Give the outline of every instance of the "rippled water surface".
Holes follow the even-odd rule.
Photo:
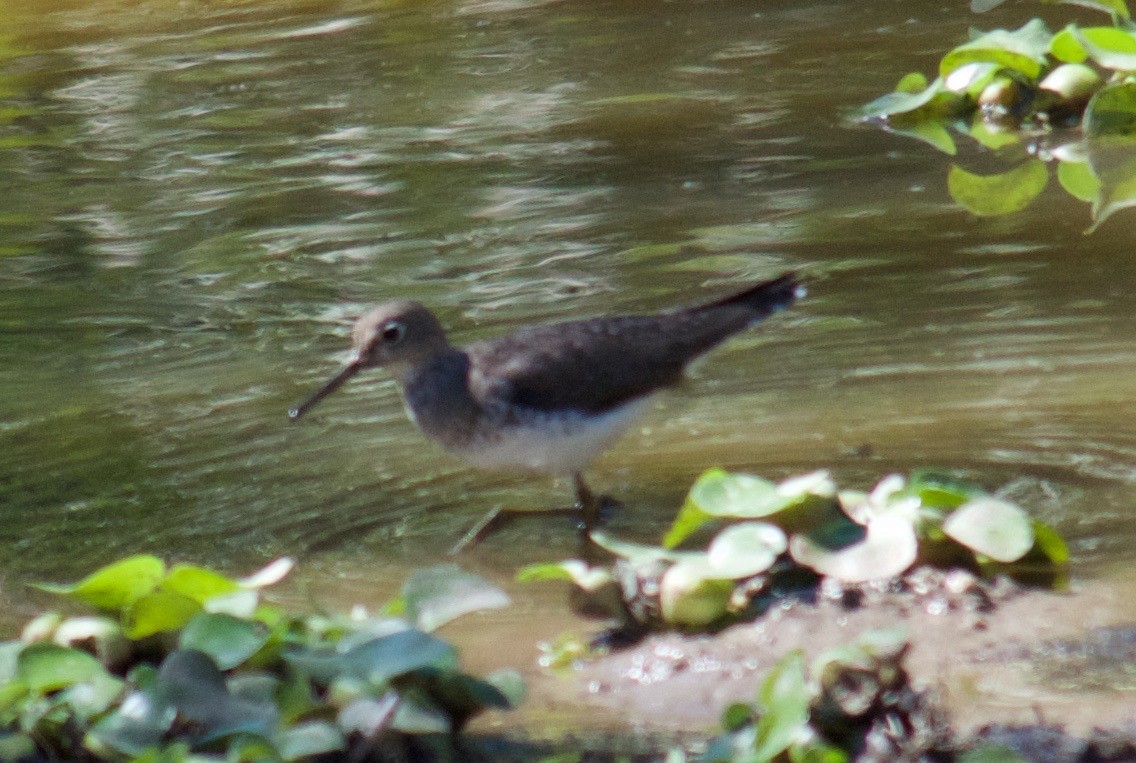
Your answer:
[[[379,603],[412,567],[440,560],[458,535],[492,505],[563,505],[569,489],[550,480],[479,474],[436,452],[405,421],[395,387],[378,371],[353,384],[296,425],[284,413],[342,361],[350,319],[375,300],[412,297],[435,307],[458,341],[496,334],[526,322],[657,308],[706,298],[793,267],[813,279],[809,299],[717,352],[594,469],[592,481],[625,501],[613,530],[649,540],[668,523],[692,478],[719,464],[775,477],[829,466],[845,483],[863,486],[891,469],[952,467],[1010,495],[1066,533],[1081,564],[1127,559],[1136,479],[1136,273],[1130,213],[1122,213],[1088,237],[1089,209],[1053,187],[1019,216],[979,220],[949,200],[945,158],[919,142],[846,123],[843,112],[886,91],[909,69],[929,70],[972,26],[1019,25],[1035,8],[977,16],[938,2],[425,2],[86,2],[20,0],[0,32],[0,385],[0,590],[14,615],[28,608],[23,581],[70,578],[125,554],[148,550],[241,572],[282,553],[300,557],[302,579],[325,595]],[[522,563],[571,555],[576,539],[564,519],[519,520],[468,555],[465,563],[501,581]],[[521,604],[526,619],[563,608],[555,598]]]

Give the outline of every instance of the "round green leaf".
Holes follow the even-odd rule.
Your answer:
[[[220,669],[227,670],[243,663],[267,643],[269,636],[268,630],[260,624],[223,614],[199,613],[187,622],[178,639],[179,648],[197,650],[210,656]]]
[[[1028,515],[1016,505],[991,497],[982,497],[970,501],[951,513],[942,524],[944,533],[975,552],[1000,562],[1012,562],[1022,558],[1034,545],[1034,532]]]
[[[1068,28],[1072,35],[1091,59],[1104,68],[1125,72],[1136,71],[1136,37],[1129,31],[1115,27],[1101,27],[1079,28],[1072,26]]]
[[[892,512],[871,517],[861,540],[831,549],[805,534],[797,534],[790,539],[789,550],[793,559],[823,575],[849,582],[863,582],[871,580],[893,578],[903,573],[914,563],[918,553],[918,541],[911,519],[899,512]]]
[[[948,177],[948,189],[951,196],[969,211],[978,216],[999,216],[1018,212],[1026,208],[1044,189],[1048,181],[1049,175],[1045,163],[1037,159],[1031,159],[1004,173],[993,175],[977,175],[952,164]]]
[[[711,543],[707,551],[709,565],[722,579],[739,579],[754,576],[769,569],[787,546],[787,536],[778,526],[761,522],[745,522],[728,527],[717,535]]]
[[[1050,52],[1053,57],[1060,61],[1067,63],[1083,63],[1088,57],[1088,53],[1081,44],[1075,32],[1076,25],[1071,24],[1054,35],[1050,43]]]
[[[165,574],[165,563],[154,555],[136,555],[104,567],[72,585],[61,585],[39,584],[35,587],[51,592],[63,594],[94,607],[107,610],[119,610],[157,587]]]
[[[178,630],[203,608],[198,602],[183,595],[166,591],[157,591],[142,597],[129,606],[123,613],[123,630],[128,637],[137,640],[157,633]]]
[[[799,494],[787,497],[779,492],[775,484],[755,476],[744,474],[733,474],[720,469],[714,469],[703,474],[692,487],[689,495],[690,499],[700,510],[713,517],[738,518],[755,518],[767,516],[782,510],[800,498]]]
[[[19,654],[17,661],[17,676],[33,693],[40,694],[55,691],[79,682],[85,681],[106,673],[101,663],[88,652],[41,642],[28,645]]]
[[[919,93],[925,90],[928,85],[928,80],[924,74],[917,72],[911,72],[902,77],[895,87],[895,91],[899,93],[909,93],[907,94]]]
[[[984,34],[956,48],[943,57],[940,64],[940,76],[946,77],[962,66],[975,62],[987,62],[1020,72],[1030,79],[1036,79],[1045,63],[1052,35],[1042,20],[1035,17],[1017,30],[1011,31],[999,29]]]
[[[211,598],[236,591],[239,587],[237,582],[212,570],[190,565],[175,565],[161,583],[162,590],[180,594],[202,604]]]
[[[1100,183],[1088,162],[1075,163],[1071,162],[1059,162],[1057,169],[1057,177],[1062,188],[1075,198],[1085,202],[1094,202],[1100,189]]]
[[[685,560],[671,566],[664,574],[660,583],[660,609],[664,621],[672,625],[696,628],[704,627],[717,621],[727,613],[734,586],[732,580],[722,580],[705,560]]]

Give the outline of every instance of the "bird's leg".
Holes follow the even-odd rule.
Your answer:
[[[573,477],[576,494],[576,503],[575,507],[579,515],[581,524],[581,530],[587,532],[606,522],[610,516],[619,506],[619,502],[607,495],[595,495],[585,483],[580,472],[575,472]]]
[[[576,492],[576,502],[572,507],[552,508],[525,508],[501,506],[495,506],[467,531],[449,551],[450,555],[455,555],[476,544],[520,515],[534,515],[567,514],[573,517],[582,533],[586,533],[602,522],[613,507],[617,505],[614,501],[606,496],[595,496],[583,481],[578,472],[574,477]]]
[[[503,515],[507,510],[499,505],[491,509],[459,539],[449,551],[449,555],[457,555],[470,546],[479,542],[487,536],[507,518]]]

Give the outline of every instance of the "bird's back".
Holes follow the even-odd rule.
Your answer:
[[[507,336],[475,343],[465,349],[469,359],[469,389],[478,400],[506,401],[511,405],[540,410],[574,410],[599,414],[679,381],[687,364],[733,334],[795,301],[801,290],[796,278],[789,274],[706,305],[656,315],[605,317],[529,327]]]

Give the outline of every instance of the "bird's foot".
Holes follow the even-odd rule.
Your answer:
[[[589,531],[606,525],[623,506],[621,502],[609,495],[601,495],[597,496],[589,496],[591,500],[586,503],[580,501],[575,505],[574,510],[577,514],[577,525],[579,530],[585,533]]]

